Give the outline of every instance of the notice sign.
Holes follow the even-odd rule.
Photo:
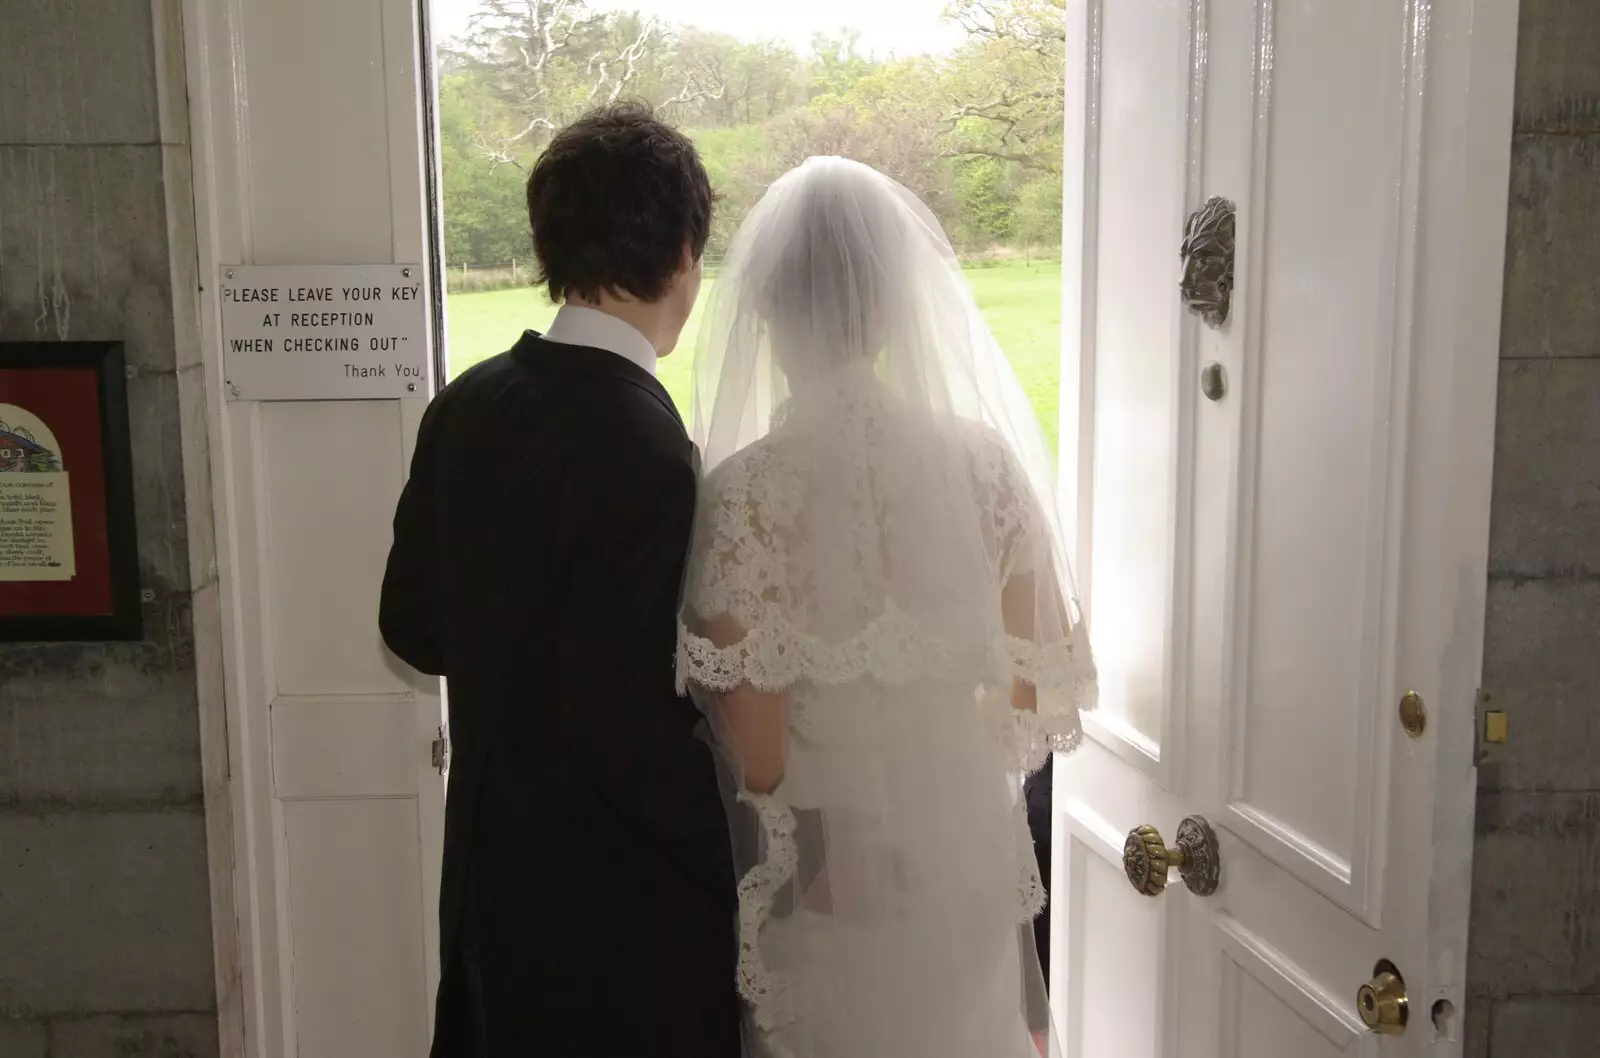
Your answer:
[[[0,582],[72,581],[76,573],[69,473],[63,463],[61,446],[47,424],[26,409],[0,401]]]
[[[0,342],[0,642],[137,641],[143,636],[143,624],[124,355],[119,342]]]
[[[427,396],[427,308],[420,266],[388,265],[343,266],[230,266],[223,269],[220,284],[227,397],[237,401],[392,399]]]

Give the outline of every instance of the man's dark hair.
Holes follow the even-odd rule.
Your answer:
[[[647,105],[627,101],[598,108],[556,134],[535,165],[527,184],[527,205],[541,281],[554,301],[576,296],[593,302],[605,291],[649,302],[660,300],[681,264],[686,246],[698,260],[707,243],[715,197],[697,151],[687,137],[655,117]]]

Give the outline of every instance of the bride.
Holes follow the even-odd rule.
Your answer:
[[[693,428],[706,465],[679,638],[679,678],[705,712],[738,789],[730,791],[740,906],[738,985],[752,1012],[755,1052],[780,1058],[1032,1058],[1049,1025],[1030,925],[1045,901],[1019,797],[1021,774],[1078,742],[1078,709],[1092,707],[1093,671],[1055,521],[1048,455],[1021,389],[974,304],[940,225],[910,192],[867,166],[838,158],[816,158],[776,182],[739,231],[711,298],[697,351]]]

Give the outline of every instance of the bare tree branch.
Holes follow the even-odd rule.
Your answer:
[[[1008,40],[1042,52],[1052,47],[1065,45],[1064,0],[1013,0],[1009,3],[1001,3],[996,0],[956,0],[946,9],[945,17],[972,36],[993,41]]]
[[[947,148],[941,152],[941,157],[953,159],[972,158],[990,158],[1014,163],[1027,170],[1038,172],[1055,172],[1058,168],[1050,164],[1046,159],[1025,153],[973,146],[973,147],[955,147]]]
[[[615,102],[629,83],[637,77],[637,64],[651,38],[656,35],[659,25],[653,18],[643,23],[635,40],[612,58],[598,51],[588,60],[587,73],[596,78],[587,96],[592,100],[603,91],[607,92],[606,102]],[[612,77],[611,68],[619,65],[623,68],[620,76]]]
[[[728,88],[725,81],[710,87],[700,85],[692,74],[689,80],[676,95],[663,101],[658,105],[658,109],[665,110],[680,107],[706,99],[719,100],[723,99]]]
[[[475,136],[475,151],[492,165],[517,164],[543,144],[551,133],[587,106],[615,101],[646,73],[658,81],[660,75],[649,63],[654,53],[663,47],[663,28],[657,20],[590,9],[587,0],[478,0],[479,10],[471,17],[467,34],[448,48],[448,62],[474,74],[479,85],[499,102],[515,124],[512,129],[481,129]],[[693,75],[683,79],[683,88],[671,103],[682,106],[721,93],[723,82]]]
[[[952,0],[944,16],[967,31],[971,44],[956,57],[966,74],[953,83],[953,98],[944,110],[946,157],[963,158],[990,157],[1037,171],[1058,172],[1061,164],[1053,145],[1058,144],[1064,103],[1065,31],[1064,0]]]

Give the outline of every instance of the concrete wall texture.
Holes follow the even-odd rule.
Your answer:
[[[126,345],[145,641],[125,644],[0,646],[0,1058],[201,1058],[219,1053],[217,999],[201,746],[200,675],[216,667],[196,646],[195,613],[216,613],[208,501],[189,511],[185,495],[207,496],[204,421],[198,352],[193,214],[182,42],[178,0],[0,0],[0,340],[121,339]]]
[[[1470,933],[1468,1058],[1583,1058],[1600,1053],[1600,4],[1592,0],[1521,0],[1485,653],[1484,690],[1510,717],[1510,740],[1499,760],[1481,769]]]

